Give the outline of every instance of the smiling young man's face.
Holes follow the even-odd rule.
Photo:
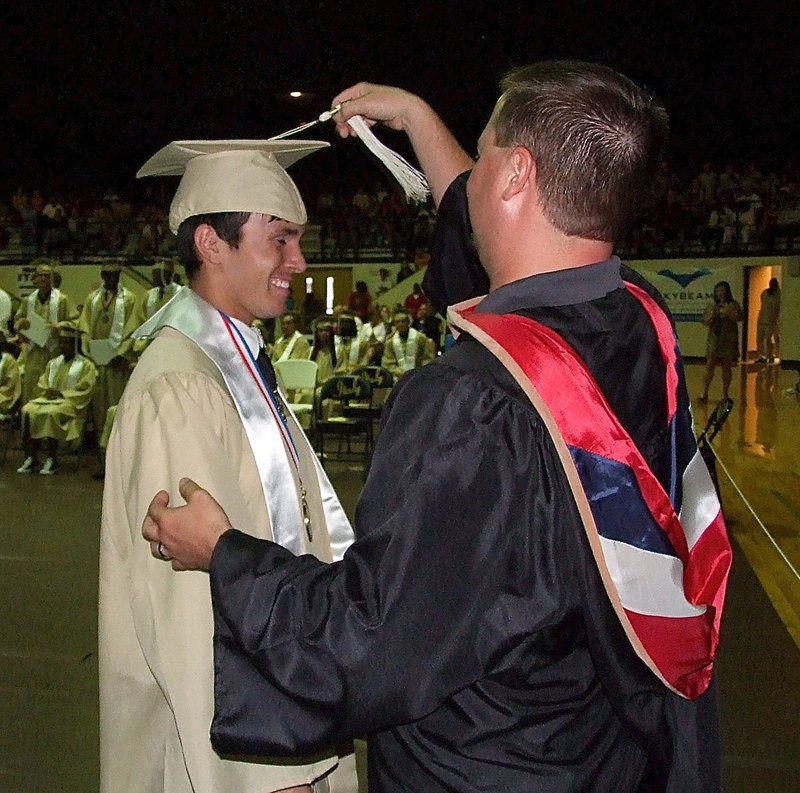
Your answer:
[[[265,319],[279,317],[285,310],[285,305],[290,293],[291,280],[294,275],[305,271],[306,264],[299,245],[305,226],[268,216],[254,213],[242,227],[240,244],[235,248],[220,240],[221,264],[223,279],[214,303],[216,307],[248,324],[255,318]]]

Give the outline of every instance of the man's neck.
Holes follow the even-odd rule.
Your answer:
[[[255,317],[245,313],[240,309],[227,306],[224,301],[219,300],[219,293],[210,287],[206,281],[198,275],[190,284],[190,288],[200,297],[216,309],[241,322],[248,327],[252,325]]]
[[[613,243],[572,237],[562,237],[561,244],[545,245],[539,247],[534,243],[527,246],[523,245],[513,259],[491,274],[490,283],[490,292],[509,283],[534,275],[573,269],[606,260],[613,254]]]

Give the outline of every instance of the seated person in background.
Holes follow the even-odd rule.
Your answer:
[[[355,283],[355,289],[348,298],[348,308],[355,316],[359,317],[362,321],[366,318],[369,306],[372,300],[368,290],[366,282],[360,280]]]
[[[314,323],[314,339],[309,358],[318,364],[317,381],[318,386],[333,375],[337,365],[336,348],[335,350],[333,327],[329,321],[323,319]]]
[[[395,284],[387,268],[380,268],[375,291],[377,296],[381,295],[388,291],[392,288]]]
[[[381,366],[382,359],[386,337],[391,331],[391,323],[388,308],[374,300],[370,305],[368,321],[363,324],[359,334],[360,341],[364,346],[361,353],[362,366]]]
[[[433,343],[423,334],[411,327],[411,319],[409,313],[404,311],[399,311],[394,314],[394,322],[395,332],[386,340],[382,361],[382,365],[398,378],[405,372],[422,366],[433,360],[434,356]]]
[[[412,291],[405,300],[404,306],[411,316],[412,320],[416,318],[420,307],[423,303],[428,302],[426,297],[423,292],[419,283],[414,283],[413,286]]]
[[[292,312],[287,312],[281,317],[282,336],[276,341],[271,353],[271,360],[275,362],[293,359],[305,359],[309,357],[310,348],[307,341],[297,328],[297,316]]]
[[[87,409],[93,394],[97,373],[95,366],[89,359],[78,353],[81,335],[74,321],[63,321],[56,326],[60,355],[50,360],[37,385],[37,396],[22,407],[23,447],[26,459],[16,472],[24,474],[32,473],[38,465],[38,454],[41,439],[46,438],[48,443],[47,457],[39,473],[43,475],[52,475],[57,467],[58,441],[71,441],[80,439]]]
[[[359,335],[354,316],[344,313],[339,316],[337,324],[337,331],[334,341],[337,363],[335,367],[335,373],[348,373],[359,366],[364,365],[363,361],[367,348],[367,344],[361,341]]]
[[[442,328],[442,322],[437,316],[434,308],[431,303],[425,302],[420,307],[417,315],[417,319],[412,323],[412,327],[423,334],[432,341],[434,348],[434,354],[438,354],[441,346]]]
[[[365,341],[376,340],[382,343],[384,342],[387,334],[387,329],[382,317],[381,309],[383,308],[376,300],[370,304],[367,321],[362,326],[359,332],[360,341]]]
[[[6,418],[19,399],[21,391],[21,379],[17,361],[12,353],[12,347],[9,343],[4,329],[0,328],[0,419]]]

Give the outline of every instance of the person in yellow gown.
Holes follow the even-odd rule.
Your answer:
[[[37,396],[22,406],[23,447],[26,459],[16,472],[23,474],[33,473],[39,466],[39,451],[42,439],[47,441],[47,456],[39,472],[43,475],[52,475],[58,467],[57,453],[59,441],[74,441],[80,439],[87,409],[92,397],[97,377],[97,370],[92,362],[78,352],[80,332],[73,321],[65,321],[56,325],[56,329],[60,354],[49,361],[37,384]]]

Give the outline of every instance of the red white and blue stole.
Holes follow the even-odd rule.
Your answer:
[[[638,300],[654,325],[666,368],[667,420],[672,440],[673,477],[683,486],[668,495],[609,405],[582,359],[560,335],[537,321],[514,314],[498,315],[473,311],[480,299],[463,302],[447,311],[450,325],[471,335],[502,362],[525,391],[550,432],[569,481],[606,591],[635,652],[666,686],[687,699],[698,698],[710,682],[731,558],[731,550],[718,498],[707,468],[695,446],[689,410],[678,410],[677,392],[682,372],[674,331],[666,314],[644,290],[627,282],[627,290]],[[695,449],[689,463],[680,471],[675,446],[688,441]]]

